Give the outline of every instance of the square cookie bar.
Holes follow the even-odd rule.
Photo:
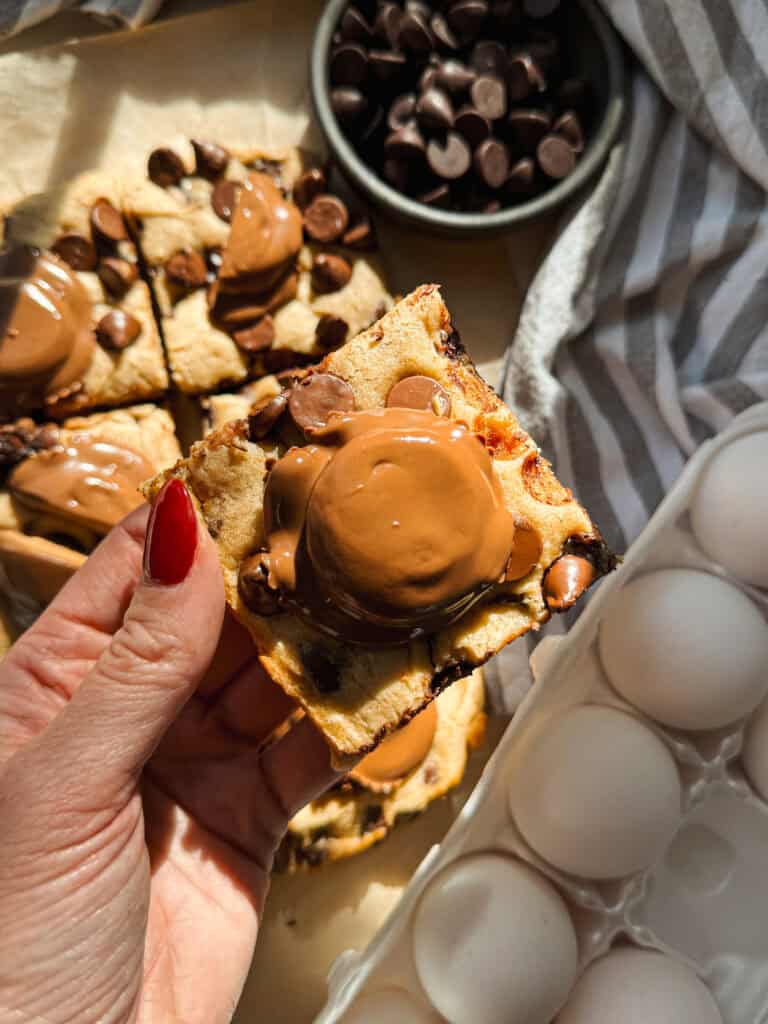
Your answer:
[[[166,410],[147,404],[67,419],[60,425],[49,423],[41,426],[26,418],[0,427],[0,560],[8,581],[20,601],[26,595],[37,605],[47,604],[109,529],[143,500],[138,486],[149,476],[173,464],[182,456],[171,417]]]
[[[27,198],[5,213],[4,247],[0,256],[0,325],[4,339],[0,359],[0,416],[7,421],[23,412],[41,410],[45,416],[58,419],[73,412],[101,406],[116,406],[160,396],[168,389],[168,374],[147,284],[139,278],[138,256],[121,214],[121,182],[107,173],[85,173],[64,187]]]
[[[317,167],[304,171],[296,150],[276,158],[254,150],[228,149],[213,143],[183,140],[149,155],[147,178],[127,190],[124,207],[151,276],[172,378],[179,390],[195,395],[318,359],[369,325],[392,304],[379,270],[368,253],[375,242],[367,219],[353,220],[343,199],[328,193],[324,172]]]
[[[188,458],[146,486],[152,498],[171,474],[184,480],[219,551],[229,606],[251,633],[266,671],[300,704],[325,735],[337,765],[346,767],[423,709],[446,685],[468,674],[506,644],[572,604],[588,585],[615,565],[587,514],[557,478],[512,413],[478,376],[454,330],[437,286],[426,284],[404,299],[377,323],[341,347],[284,392],[254,408],[247,420],[230,422],[193,447]]]

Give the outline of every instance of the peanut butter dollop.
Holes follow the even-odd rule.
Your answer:
[[[127,514],[142,503],[143,499],[138,490],[139,485],[154,473],[154,467],[140,454],[128,448],[96,440],[85,434],[75,436],[62,447],[34,455],[15,468],[8,478],[9,489],[16,499],[32,508],[54,512],[86,524],[100,534],[105,534]]]
[[[297,256],[302,244],[302,218],[298,207],[284,197],[273,181],[264,173],[251,173],[240,192],[237,204],[233,214],[229,238],[223,253],[218,280],[223,291],[245,291],[259,293],[272,288],[288,269]]]
[[[482,442],[464,425],[421,410],[390,408],[331,414],[326,425],[312,430],[313,445],[289,451],[270,472],[265,493],[265,528],[267,532],[269,583],[321,627],[352,642],[401,642],[451,623],[502,577],[514,541],[514,518],[504,506],[502,491],[490,457]]]
[[[51,253],[39,253],[27,247],[16,247],[0,251],[0,411],[11,413],[21,408],[41,404],[67,391],[81,380],[92,359],[95,344],[91,304],[83,286],[71,269]]]
[[[385,738],[373,752],[369,754],[350,772],[350,776],[361,784],[375,790],[390,789],[400,782],[415,768],[422,763],[431,748],[437,725],[437,706],[434,701],[403,727]]]

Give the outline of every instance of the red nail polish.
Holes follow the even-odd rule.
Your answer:
[[[187,489],[179,479],[171,478],[163,487],[156,498],[150,517],[145,541],[144,562],[144,575],[147,580],[164,585],[178,584],[185,579],[192,565],[197,543],[197,524],[194,508]]]

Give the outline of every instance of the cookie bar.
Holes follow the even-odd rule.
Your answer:
[[[458,681],[404,727],[388,738],[328,793],[307,805],[292,820],[276,860],[277,868],[290,871],[348,857],[364,851],[386,837],[399,820],[411,818],[458,784],[463,777],[469,752],[481,743],[485,728],[483,681],[480,669]]]
[[[128,237],[121,211],[121,182],[106,173],[96,172],[81,175],[65,187],[28,198],[4,213],[4,248],[0,254],[0,327],[4,339],[0,359],[0,418],[8,421],[27,411],[42,411],[45,416],[58,419],[77,411],[104,406],[116,406],[160,396],[168,387],[168,376],[148,287],[139,275],[137,250]]]
[[[28,594],[39,606],[48,603],[111,526],[143,501],[138,487],[149,475],[173,464],[181,455],[172,420],[166,410],[147,404],[67,419],[60,425],[50,423],[41,426],[26,418],[0,427],[0,560],[12,589]]]
[[[313,362],[373,322],[392,304],[372,257],[359,251],[372,248],[373,235],[366,219],[352,220],[344,200],[328,193],[324,173],[317,167],[304,172],[296,150],[277,158],[251,150],[226,149],[215,143],[185,140],[153,152],[148,159],[148,178],[127,190],[124,206],[152,278],[172,380],[181,391],[197,395],[296,365]]]
[[[220,553],[227,599],[237,618],[249,629],[267,672],[301,705],[325,735],[337,766],[346,767],[425,707],[448,684],[468,674],[506,644],[574,603],[587,586],[616,564],[586,512],[561,484],[511,412],[478,376],[454,330],[437,285],[418,288],[373,326],[335,351],[288,390],[253,410],[248,419],[229,423],[192,448],[189,458],[148,484],[145,493],[152,499],[171,474],[184,480]]]

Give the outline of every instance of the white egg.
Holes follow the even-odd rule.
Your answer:
[[[768,691],[768,626],[755,605],[739,588],[705,572],[683,569],[670,569],[648,573],[631,581],[613,599],[605,613],[599,632],[599,649],[603,666],[614,688],[629,702],[662,724],[682,729],[705,730],[727,726],[755,709]]]
[[[434,1024],[438,1019],[432,1012],[422,1010],[404,990],[396,988],[389,988],[365,994],[357,1000],[353,1006],[343,1017],[343,1024]]]
[[[691,504],[691,522],[696,539],[707,555],[743,582],[768,588],[768,544],[764,541],[768,519],[768,430],[743,436],[719,451],[711,460],[702,475]]]
[[[450,864],[430,881],[416,910],[413,926],[413,953],[420,981],[433,1006],[453,1024],[548,1024],[564,1002],[576,978],[578,952],[575,931],[565,903],[553,885],[524,863],[498,853],[481,853],[464,857]]]
[[[591,879],[615,879],[642,870],[660,856],[678,826],[681,812],[681,785],[676,765],[666,746],[650,729],[627,713],[591,704],[572,708],[551,721],[532,742],[521,769],[510,784],[509,799],[511,813],[525,840],[541,857],[564,872]]]
[[[746,729],[743,743],[742,758],[744,770],[753,786],[764,800],[768,801],[768,700],[758,710],[749,722]]]
[[[724,1024],[711,992],[688,966],[661,953],[632,947],[614,951],[593,963],[581,977],[561,1014],[557,1018],[556,1024]]]

